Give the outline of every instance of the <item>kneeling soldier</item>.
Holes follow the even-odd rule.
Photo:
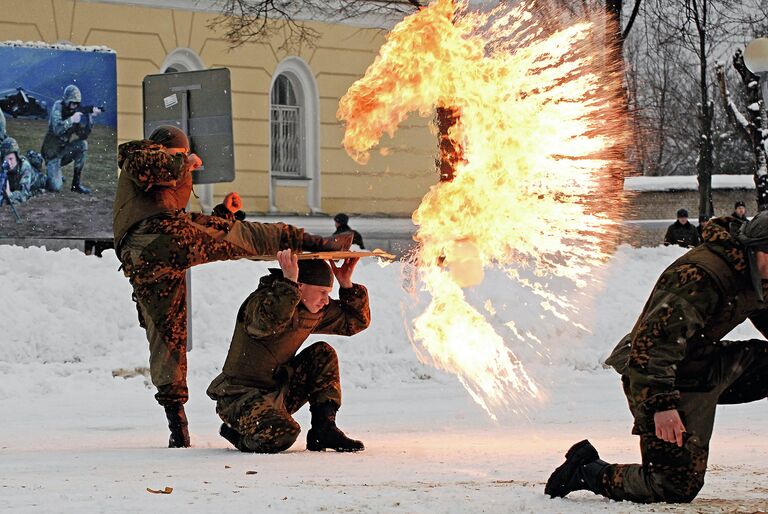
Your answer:
[[[620,342],[606,362],[621,374],[623,387],[634,421],[633,433],[640,436],[642,464],[610,464],[600,459],[596,450],[586,439],[576,444],[567,452],[565,463],[556,469],[547,482],[545,493],[553,497],[562,497],[576,490],[589,490],[612,499],[640,502],[691,502],[703,486],[717,405],[745,403],[765,399],[768,395],[768,341],[757,339],[733,341],[723,339],[736,327],[748,320],[768,339],[768,303],[764,300],[768,289],[768,212],[763,211],[747,223],[732,217],[712,219],[703,229],[704,243],[682,256],[663,272],[631,333]]]
[[[269,275],[262,278],[258,287],[240,307],[230,348],[222,373],[210,384],[207,394],[217,402],[217,412],[224,422],[219,433],[242,452],[275,453],[288,449],[297,439],[301,426],[290,416],[306,403],[310,404],[312,426],[307,435],[307,449],[313,451],[332,449],[338,451],[359,451],[364,449],[363,443],[349,438],[335,426],[335,415],[341,404],[341,394],[337,354],[327,342],[316,342],[297,354],[298,350],[311,333],[334,334],[351,336],[369,327],[370,317],[367,291],[364,286],[352,283],[351,278],[357,259],[347,259],[341,267],[318,260],[299,261],[289,249],[277,253],[281,270],[271,269]],[[333,288],[334,274],[340,283],[339,300],[328,298]]]

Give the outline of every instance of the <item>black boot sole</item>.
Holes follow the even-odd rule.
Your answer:
[[[599,459],[598,453],[588,440],[582,440],[571,447],[565,455],[566,461],[556,469],[550,476],[545,487],[545,493],[552,498],[561,498],[573,491],[567,487],[571,478],[576,472],[579,466]]]
[[[365,449],[363,444],[361,442],[359,448],[355,447],[355,448],[339,446],[328,446],[320,444],[313,435],[312,429],[311,428],[307,435],[307,445],[306,447],[308,451],[313,451],[318,452],[322,451],[331,450],[338,452],[342,452],[349,453],[362,451]]]

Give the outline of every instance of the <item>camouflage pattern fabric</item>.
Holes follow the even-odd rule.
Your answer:
[[[768,334],[768,305],[760,301],[752,285],[743,247],[734,239],[740,223],[731,218],[715,218],[703,230],[704,245],[690,251],[663,272],[631,333],[620,342],[606,362],[622,374],[625,395],[635,420],[633,432],[641,437],[642,465],[611,465],[603,476],[607,497],[642,502],[687,502],[694,498],[703,485],[716,407],[719,403],[741,403],[765,398],[768,393],[768,343],[762,340],[728,341],[722,339],[734,328],[749,319],[763,335]],[[654,413],[677,409],[687,430],[683,447],[664,442],[655,437]]]
[[[56,192],[61,190],[63,186],[63,180],[61,167],[74,162],[74,170],[82,171],[85,165],[87,159],[88,143],[86,140],[77,140],[65,144],[56,158],[53,158],[46,161],[47,180],[47,186],[48,190]]]
[[[242,435],[240,450],[262,453],[273,453],[286,450],[295,442],[300,432],[300,425],[290,416],[308,402],[314,404],[330,402],[339,407],[341,403],[341,394],[338,359],[335,351],[327,342],[316,342],[297,354],[278,370],[280,387],[270,390],[240,387],[241,394],[220,397],[217,402],[217,412],[224,422]],[[211,389],[218,389],[228,379],[221,374],[211,385]],[[236,394],[238,387],[229,385],[229,391]]]
[[[62,189],[63,181],[61,173],[61,167],[73,162],[75,169],[82,171],[85,165],[87,158],[88,142],[83,139],[72,139],[77,131],[77,125],[72,123],[70,116],[65,116],[63,103],[61,99],[54,103],[49,116],[48,132],[44,141],[41,151],[46,160],[47,174],[47,188],[52,191],[58,191]]]
[[[179,211],[174,214],[159,215],[142,221],[127,234],[120,248],[120,257],[124,272],[133,287],[141,326],[146,329],[150,350],[150,369],[152,381],[158,391],[156,398],[161,405],[186,402],[188,395],[186,372],[187,314],[185,272],[190,267],[210,262],[243,258],[252,255],[274,254],[279,250],[287,248],[300,249],[302,230],[283,224],[259,224]]]
[[[35,195],[41,192],[45,189],[46,179],[45,175],[40,172],[36,169],[24,158],[20,158],[20,164],[13,170],[9,171],[9,181],[11,192],[9,197],[12,204],[17,204],[25,202]]]
[[[768,342],[760,340],[743,341],[722,341],[722,349],[717,357],[707,368],[703,381],[708,387],[692,387],[705,390],[681,390],[677,408],[686,429],[683,446],[665,442],[655,437],[652,423],[640,433],[642,464],[610,465],[602,477],[607,497],[617,500],[625,500],[645,503],[656,502],[691,502],[703,486],[717,404],[743,403],[763,399],[768,395]],[[623,377],[624,390],[632,413],[637,416],[641,407],[635,400],[627,377]]]

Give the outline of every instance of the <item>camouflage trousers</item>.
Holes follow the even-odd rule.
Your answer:
[[[63,186],[63,180],[61,171],[61,167],[73,162],[75,170],[83,170],[87,157],[88,144],[86,140],[76,140],[66,144],[61,154],[57,157],[46,161],[47,183],[47,187],[49,191],[60,191]]]
[[[295,442],[300,432],[300,426],[291,416],[307,402],[313,405],[329,402],[334,403],[337,407],[341,405],[341,394],[338,359],[335,350],[326,342],[316,342],[300,352],[278,370],[276,377],[280,385],[277,389],[268,390],[231,385],[232,379],[222,374],[211,384],[209,391],[224,391],[235,392],[240,389],[241,394],[226,396],[213,394],[217,399],[217,412],[222,420],[241,434],[241,450],[262,453],[274,453],[286,450]]]
[[[686,430],[683,447],[665,442],[655,436],[655,428],[651,426],[639,430],[642,464],[611,464],[602,478],[607,497],[617,500],[625,500],[644,503],[659,502],[679,503],[692,501],[704,485],[709,449],[717,405],[743,403],[764,399],[768,396],[768,342],[757,340],[744,341],[722,341],[723,349],[709,364],[702,380],[702,387],[690,391],[680,387],[681,399],[678,410]],[[628,380],[623,376],[624,389],[633,415],[638,418],[638,408],[630,394]]]
[[[149,343],[151,380],[157,389],[156,400],[162,405],[186,402],[188,398],[186,349],[187,333],[186,270],[194,266],[210,262],[237,259],[250,256],[273,255],[279,250],[288,248],[300,249],[303,230],[282,223],[268,224],[244,222],[199,214],[188,214],[182,211],[174,215],[155,216],[141,222],[126,235],[120,246],[120,258],[123,270],[133,287],[141,327],[145,329]]]

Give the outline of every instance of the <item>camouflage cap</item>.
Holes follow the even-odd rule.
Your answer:
[[[0,145],[0,154],[3,158],[7,155],[14,152],[18,155],[20,153],[20,149],[18,144],[16,140],[12,137],[6,137]]]
[[[72,102],[79,103],[82,101],[82,97],[81,92],[77,86],[73,85],[68,85],[64,90],[63,97],[62,99],[64,103],[68,103]]]

